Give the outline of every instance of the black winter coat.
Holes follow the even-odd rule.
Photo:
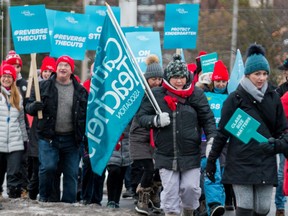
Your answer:
[[[40,82],[40,90],[41,100],[44,104],[43,115],[43,119],[38,119],[37,124],[37,132],[40,138],[52,140],[55,135],[55,128],[57,112],[58,102],[58,91],[55,85],[57,75],[55,74],[47,80]],[[74,133],[76,142],[79,146],[82,140],[85,134],[86,113],[87,107],[88,94],[84,87],[78,83],[73,74],[72,73],[71,77],[74,87],[73,103],[72,107],[73,121]],[[35,100],[35,95],[31,93],[31,96],[27,102],[25,109],[30,115],[37,116],[37,111],[36,113],[33,104]]]
[[[214,116],[210,108],[206,97],[202,89],[195,87],[193,94],[182,101],[178,100],[176,111],[172,111],[168,106],[164,98],[167,94],[167,90],[162,87],[151,89],[162,111],[169,113],[171,124],[162,128],[154,128],[155,152],[155,164],[156,168],[164,168],[169,170],[182,171],[200,167],[201,155],[201,151],[200,147],[201,141],[202,127],[208,139],[216,134],[216,129]],[[147,128],[154,127],[153,120],[156,114],[155,111],[148,98],[144,98],[137,115],[140,125]]]
[[[278,138],[284,132],[286,125],[286,120],[279,96],[269,84],[267,90],[261,103],[257,102],[250,94],[245,91],[241,85],[239,85],[236,91],[232,92],[228,97],[224,103],[221,114],[221,118],[217,132],[217,136],[215,137],[210,155],[215,155],[219,156],[228,139],[229,140],[226,158],[226,163],[223,175],[222,182],[227,184],[260,184],[277,185],[277,172],[276,155],[267,155],[262,151],[259,150],[259,143],[252,138],[246,145],[237,138],[229,134],[224,128],[231,117],[238,107],[243,110],[258,121],[260,125],[257,132],[267,138],[271,137]]]

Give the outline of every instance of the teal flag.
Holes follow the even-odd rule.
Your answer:
[[[101,175],[109,160],[117,142],[126,127],[131,120],[138,109],[141,103],[144,93],[142,85],[137,73],[124,44],[113,23],[108,15],[106,15],[97,49],[97,53],[94,68],[94,73],[92,77],[87,109],[86,134],[88,139],[89,153],[92,169],[96,173]]]
[[[229,94],[234,91],[235,91],[240,81],[244,75],[244,65],[241,53],[239,49],[238,48],[235,61],[230,77],[227,88]]]
[[[259,129],[260,123],[251,116],[246,113],[246,112],[239,108],[234,112],[234,113],[228,122],[225,126],[225,129],[244,143],[247,144],[252,138],[259,142],[259,143],[268,141],[268,139],[257,132],[258,127]]]
[[[41,53],[50,52],[51,48],[50,43],[49,31],[48,26],[45,9],[45,5],[33,5],[29,6],[12,6],[9,8],[13,40],[16,52],[20,54]]]

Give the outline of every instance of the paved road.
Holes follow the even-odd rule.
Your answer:
[[[133,202],[134,202],[134,200],[130,198],[126,199],[121,199],[120,202],[120,206],[121,208],[125,208],[134,209],[135,206]],[[274,198],[273,200],[271,204],[270,213],[269,212],[268,216],[275,216],[275,211],[276,211],[274,202]],[[224,215],[225,216],[235,216],[235,211],[226,211]],[[105,206],[107,202],[107,197],[105,194],[102,203],[102,205]],[[288,211],[288,203],[287,201],[285,206],[286,208],[286,215],[288,215],[287,213]],[[136,213],[135,211],[135,215],[139,215]],[[273,192],[273,197],[274,197],[274,193]]]

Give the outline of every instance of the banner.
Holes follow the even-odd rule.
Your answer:
[[[11,22],[12,32],[12,36],[15,49],[18,54],[44,53],[51,51],[50,42],[49,31],[48,26],[45,9],[45,5],[34,5],[32,6],[13,6],[9,7],[10,18]]]
[[[151,32],[153,31],[153,27],[149,26],[127,26],[129,27],[124,26],[126,27],[121,27],[122,30],[124,34],[132,32],[141,32],[146,31]]]
[[[204,92],[207,98],[211,111],[213,112],[216,124],[216,127],[218,127],[218,124],[221,118],[221,112],[223,105],[224,101],[227,99],[228,95],[226,94],[219,94],[211,92]]]
[[[92,77],[87,109],[86,134],[88,139],[89,153],[92,169],[96,174],[101,175],[109,160],[117,142],[122,133],[137,111],[141,103],[144,92],[141,82],[133,64],[127,52],[124,44],[108,15],[107,15],[104,22],[97,50],[97,54],[94,67],[94,73]]]
[[[162,56],[160,38],[159,32],[149,32],[143,31],[145,32],[136,32],[126,33],[126,38],[137,61],[137,62],[141,69],[143,73],[145,73],[147,66],[145,61],[148,56],[152,54],[154,54],[158,56],[159,60],[159,63],[162,67]]]
[[[46,15],[48,23],[49,33],[51,43],[52,43],[53,31],[54,27],[55,15],[57,11],[55,10],[46,9]]]
[[[85,56],[88,31],[88,25],[89,17],[88,15],[73,13],[58,11],[56,11],[54,25],[50,56],[58,58],[63,55],[68,55],[75,60],[83,60]]]
[[[166,4],[165,20],[164,31],[164,49],[175,49],[179,48],[188,49],[196,49],[196,44],[198,32],[199,4]]]
[[[106,15],[106,11],[107,7],[105,6],[87,5],[85,8],[85,14],[89,15],[90,17],[89,22],[88,33],[87,46],[87,50],[96,50],[96,49],[98,45],[103,23]],[[118,7],[111,7],[114,14],[118,22],[120,23],[120,8]]]
[[[240,81],[244,75],[244,65],[241,53],[239,49],[237,49],[237,52],[236,57],[232,71],[230,77],[227,88],[229,94],[236,90]]]

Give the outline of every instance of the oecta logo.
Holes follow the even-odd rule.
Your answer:
[[[105,16],[106,14],[107,13],[103,10],[97,10],[96,13],[97,14],[101,16]]]
[[[187,11],[183,8],[178,8],[176,11],[181,14],[187,14],[189,12]]]
[[[70,17],[66,17],[65,20],[66,20],[72,24],[76,24],[79,22],[73,18],[75,17],[68,16]]]
[[[24,10],[26,11],[22,11],[21,14],[23,14],[25,16],[32,16],[36,15],[28,10]]]
[[[140,36],[138,36],[137,39],[141,41],[148,41],[150,39],[143,35]]]

